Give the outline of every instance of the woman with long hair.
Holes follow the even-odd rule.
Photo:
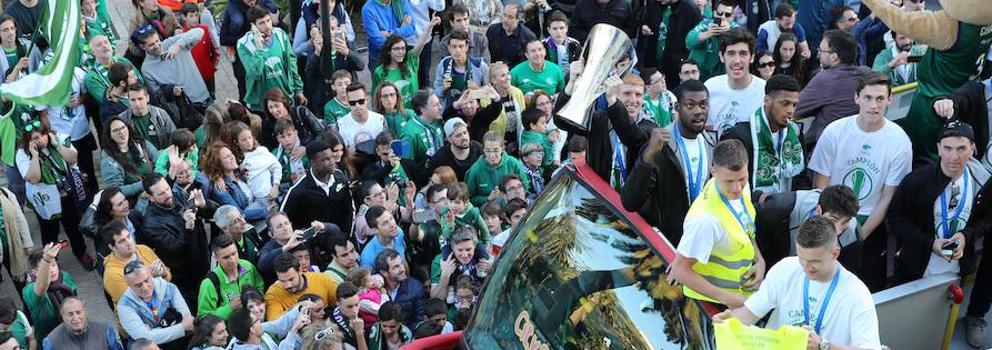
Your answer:
[[[402,128],[405,123],[416,115],[412,109],[408,108],[404,105],[404,101],[397,86],[392,81],[386,80],[380,83],[374,92],[371,104],[371,110],[381,114],[385,117],[387,124],[387,128],[391,135],[399,135]]]
[[[121,192],[132,204],[136,203],[139,195],[143,192],[142,177],[153,171],[153,160],[158,160],[159,152],[151,142],[140,138],[134,131],[131,125],[117,115],[108,119],[104,125],[100,167],[103,186],[119,187]]]
[[[420,83],[418,77],[420,64],[419,60],[420,54],[429,38],[434,26],[440,22],[440,18],[435,16],[431,21],[430,26],[421,34],[413,48],[408,48],[404,38],[395,34],[389,36],[381,48],[378,65],[372,73],[371,91],[375,91],[380,83],[387,80],[394,82],[399,89],[402,100],[407,102],[407,107],[411,106],[414,94],[419,88]]]
[[[503,133],[508,146],[507,151],[515,151],[519,142],[519,137],[522,132],[522,126],[520,122],[520,115],[527,104],[522,90],[512,85],[510,73],[510,69],[505,63],[497,62],[490,66],[488,81],[493,88],[500,96],[499,100],[489,99],[483,99],[480,103],[480,107],[485,108],[491,103],[499,103],[503,105],[503,112],[490,125],[489,130]]]
[[[240,169],[240,165],[237,157],[230,147],[222,141],[218,141],[209,146],[200,162],[200,168],[206,179],[204,191],[208,199],[215,201],[220,205],[233,205],[241,211],[246,221],[252,224],[260,232],[264,231],[268,202],[263,198],[257,198],[245,179],[244,173]]]
[[[93,215],[95,227],[98,233],[102,227],[107,224],[114,221],[119,222],[125,225],[131,234],[133,240],[137,243],[137,238],[141,229],[141,220],[131,220],[130,216],[131,212],[131,206],[125,195],[122,193],[118,187],[110,187],[101,191],[96,201],[96,208]],[[107,245],[110,242],[104,242],[99,234],[95,234],[94,245],[97,252],[102,257],[111,253]]]
[[[771,52],[761,52],[757,54],[755,59],[751,65],[751,74],[756,76],[767,81],[775,73],[776,67],[774,58]]]
[[[80,215],[87,198],[76,164],[77,160],[77,152],[68,139],[68,135],[59,135],[50,128],[47,122],[43,118],[26,122],[22,127],[23,132],[16,153],[16,164],[21,176],[25,179],[27,198],[33,207],[39,223],[43,245],[56,242],[59,236],[59,225],[65,232],[69,239],[73,253],[85,269],[92,271],[95,267],[95,261],[87,252],[85,241],[79,230]]]
[[[226,325],[224,320],[214,315],[208,314],[196,320],[194,331],[188,349],[191,350],[223,350],[228,344],[229,340],[229,336]]]
[[[272,88],[262,97],[262,103],[264,110],[261,127],[262,133],[259,139],[260,143],[269,149],[274,149],[279,145],[274,131],[276,121],[283,119],[287,119],[292,121],[296,129],[302,145],[304,145],[315,139],[326,130],[318,118],[308,109],[304,106],[293,106],[289,98],[278,88]]]
[[[772,53],[776,64],[776,69],[775,74],[785,74],[793,77],[804,87],[808,81],[805,58],[798,52],[799,46],[799,42],[796,36],[788,31],[780,35],[778,40]]]
[[[266,147],[257,143],[249,126],[241,122],[237,121],[228,124],[228,144],[235,145],[234,153],[240,160],[242,172],[255,198],[266,198],[270,201],[274,201],[279,195],[279,185],[282,179],[282,165]]]

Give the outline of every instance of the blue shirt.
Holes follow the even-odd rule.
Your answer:
[[[386,249],[386,248],[377,237],[373,237],[361,252],[359,263],[360,267],[366,267],[374,270],[375,260],[379,253]],[[404,240],[405,234],[402,229],[398,229],[398,233],[393,242],[393,249],[396,250],[405,260],[405,242]]]

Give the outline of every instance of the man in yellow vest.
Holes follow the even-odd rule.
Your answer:
[[[755,242],[754,222],[755,212],[750,199],[748,156],[744,145],[739,140],[725,140],[717,144],[713,151],[710,170],[712,177],[706,184],[702,193],[691,205],[684,223],[684,233],[677,249],[677,255],[672,267],[670,278],[682,284],[684,293],[687,297],[722,304],[733,309],[742,306],[746,296],[757,289],[764,276],[765,264]]]

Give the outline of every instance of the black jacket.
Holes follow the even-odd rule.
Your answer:
[[[605,6],[600,5],[597,0],[579,0],[572,14],[569,32],[570,36],[581,42],[585,42],[589,33],[593,26],[602,23],[609,24],[622,30],[633,40],[636,36],[636,32],[638,24],[635,7],[626,0],[612,0]]]
[[[556,113],[572,98],[563,92],[558,96],[554,110],[555,126],[569,133],[569,137],[580,135],[587,138],[588,144],[586,158],[587,164],[605,181],[609,182],[613,164],[613,148],[610,136],[611,127],[610,122],[610,114],[615,118],[628,118],[627,111],[623,104],[617,101],[605,111],[595,111],[591,113],[588,130],[581,130],[563,119]],[[628,160],[626,164],[632,164],[632,160]]]
[[[342,171],[336,170],[332,173],[333,183],[330,189],[329,194],[317,185],[311,169],[307,175],[289,190],[279,210],[286,213],[294,227],[309,227],[312,221],[330,222],[338,226],[342,232],[350,234],[352,230],[355,210],[350,187],[350,180]]]
[[[470,139],[474,141],[482,142],[484,134],[488,131],[491,123],[503,113],[503,104],[498,101],[494,101],[485,107],[478,107],[476,114],[471,117],[467,117],[454,107],[452,102],[443,109],[442,118],[445,122],[456,117],[461,118],[467,125]]]
[[[338,70],[346,70],[352,73],[352,81],[358,81],[356,72],[364,70],[365,64],[355,52],[351,52],[347,55],[337,55],[331,60],[332,64],[328,66],[326,72],[321,65],[321,56],[311,55],[307,58],[304,75],[302,75],[304,86],[304,92],[307,97],[310,110],[315,111],[318,116],[323,117],[323,113],[324,105],[333,97],[334,93],[331,87],[333,73]]]
[[[425,177],[429,179],[429,174],[433,174],[434,170],[441,166],[448,166],[452,168],[456,175],[459,181],[464,181],[468,169],[483,155],[483,147],[481,143],[474,141],[470,141],[470,149],[469,156],[464,160],[460,160],[456,159],[450,148],[450,144],[446,144],[429,162],[427,171]]]
[[[198,286],[209,269],[209,253],[207,245],[207,234],[202,221],[211,219],[217,207],[217,203],[207,200],[207,206],[196,211],[198,219],[193,230],[187,230],[182,215],[186,208],[187,198],[174,192],[173,200],[174,204],[172,208],[165,208],[153,203],[149,203],[144,214],[144,227],[143,234],[138,237],[139,242],[152,248],[161,259],[173,271],[173,278],[172,282],[179,286]]]
[[[954,118],[971,125],[975,131],[975,141],[977,148],[976,158],[980,160],[984,158],[986,150],[986,146],[989,142],[989,113],[986,102],[987,97],[985,93],[987,87],[982,82],[966,82],[962,87],[947,97],[954,102]]]
[[[639,37],[638,44],[639,62],[645,66],[654,67],[662,70],[665,75],[668,87],[677,87],[680,81],[678,74],[680,67],[680,62],[688,57],[689,51],[686,47],[684,39],[688,34],[702,19],[702,15],[691,0],[680,0],[676,3],[671,5],[662,5],[657,1],[649,1],[642,9],[638,28],[646,24],[652,31],[652,35],[646,36],[640,34],[640,29],[636,29]],[[658,31],[664,11],[667,6],[673,6],[668,25],[668,39],[666,43],[664,61],[658,62],[656,57],[658,38]]]
[[[390,167],[386,167],[382,162],[377,160],[367,165],[362,172],[362,181],[371,180],[385,186],[388,175],[393,169]],[[418,188],[423,186],[426,184],[427,180],[423,173],[423,169],[411,160],[405,159],[400,159],[400,164],[410,180],[413,181]]]
[[[764,202],[754,204],[756,212],[755,225],[757,234],[755,240],[768,267],[772,266],[784,258],[789,256],[795,243],[791,237],[791,230],[801,224],[792,222],[792,214],[797,204],[797,191],[791,191],[769,195]],[[841,242],[841,252],[838,260],[847,270],[855,272],[861,270],[863,243],[859,227],[852,242]],[[804,212],[808,212],[811,208],[798,208]],[[757,201],[758,197],[752,197],[752,200]]]
[[[644,163],[640,156],[636,156],[636,163],[628,176],[627,181],[621,195],[621,200],[626,210],[636,211],[651,225],[658,228],[667,239],[675,246],[679,244],[683,231],[683,222],[690,205],[687,193],[686,181],[681,162],[676,153],[675,141],[671,140],[655,157],[651,165]],[[715,134],[706,132],[697,137],[703,137],[706,143],[706,152],[711,153],[715,143]]]
[[[748,155],[749,174],[755,174],[754,165],[754,160],[753,141],[751,137],[750,122],[740,122],[722,135],[721,134],[720,141],[735,139],[740,141],[743,143]]]
[[[903,283],[921,278],[929,261],[936,235],[934,212],[934,203],[950,182],[950,178],[944,174],[937,162],[914,170],[904,178],[894,194],[886,215],[887,230],[895,235],[902,250],[896,258],[895,275],[896,283]],[[987,182],[976,194],[968,222],[962,231],[966,240],[964,257],[960,260],[961,274],[966,275],[974,270],[974,243],[976,238],[983,237],[992,226],[992,211],[985,197],[989,186]]]

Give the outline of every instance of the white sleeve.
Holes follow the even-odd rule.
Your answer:
[[[912,149],[911,144],[902,142],[896,144],[900,146],[897,149],[893,150],[894,158],[887,173],[885,181],[885,185],[895,187],[899,185],[904,177],[912,170]]]
[[[32,160],[26,151],[22,148],[18,148],[16,152],[15,160],[17,168],[22,178],[26,177],[29,168]]]
[[[695,259],[700,263],[704,264],[708,263],[718,233],[722,229],[718,220],[710,215],[704,215],[688,219],[684,223],[684,231],[683,236],[677,248],[677,252],[684,256]]]
[[[862,349],[881,349],[881,345],[878,327],[878,320],[873,300],[869,294],[865,293],[863,298],[859,298],[857,306],[851,309],[859,311],[852,313],[849,325],[851,344],[843,344]]]
[[[759,318],[763,318],[770,311],[779,307],[778,301],[781,297],[779,292],[782,288],[788,279],[788,270],[783,263],[788,260],[783,260],[770,268],[759,288],[756,292],[746,299],[744,305],[751,313]],[[786,285],[785,289],[789,289]]]
[[[828,127],[822,133],[814,149],[808,168],[813,171],[822,175],[827,176],[831,176],[831,164],[835,159],[835,154],[836,152],[834,144],[834,130],[837,129]]]

